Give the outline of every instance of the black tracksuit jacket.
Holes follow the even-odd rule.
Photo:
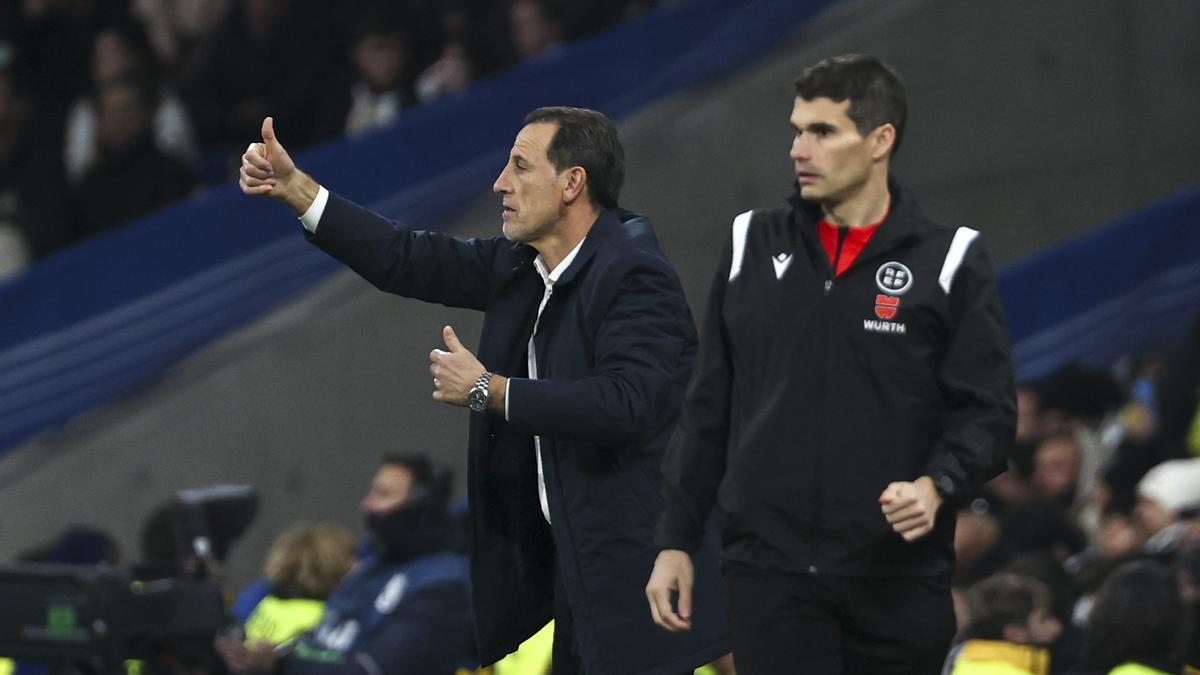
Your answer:
[[[851,576],[941,576],[953,571],[954,503],[1002,470],[1015,428],[1015,399],[1009,343],[991,268],[975,230],[937,225],[922,216],[909,196],[892,183],[892,210],[850,268],[836,279],[816,231],[819,209],[794,195],[786,207],[750,211],[736,218],[710,293],[697,360],[680,419],[663,464],[667,502],[655,538],[660,547],[694,551],[702,538],[703,524],[715,505],[725,558],[770,569]],[[889,482],[914,480],[923,475],[932,476],[946,500],[932,534],[908,544],[886,523],[878,498]]]

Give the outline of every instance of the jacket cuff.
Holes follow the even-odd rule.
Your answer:
[[[659,550],[673,549],[680,550],[693,554],[701,547],[704,532],[702,527],[697,527],[689,517],[668,506],[661,515],[656,526],[654,542]]]

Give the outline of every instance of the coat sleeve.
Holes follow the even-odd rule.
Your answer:
[[[279,671],[284,675],[408,675],[414,673],[437,673],[450,672],[469,658],[472,630],[469,618],[467,593],[460,583],[454,582],[433,585],[422,589],[400,604],[387,618],[384,624],[371,631],[371,635],[355,651],[347,653],[316,652],[310,655],[299,648],[283,660]]]
[[[693,552],[700,547],[704,534],[704,525],[716,499],[718,487],[724,475],[731,416],[731,392],[733,371],[723,317],[724,300],[731,262],[731,247],[727,245],[711,287],[701,328],[699,350],[692,377],[685,396],[679,423],[668,446],[662,467],[664,493],[666,505],[656,527],[655,540],[657,547]]]
[[[666,409],[678,377],[681,381],[695,338],[691,314],[677,277],[664,259],[646,255],[627,267],[613,282],[618,287],[599,322],[594,345],[595,358],[591,375],[577,380],[511,378],[508,391],[508,421],[534,434],[605,445],[625,444],[655,427],[651,422],[673,412]]]
[[[464,240],[436,232],[414,230],[386,219],[331,192],[315,234],[307,234],[311,242],[349,267],[380,290],[421,300],[449,306],[483,310],[490,299],[496,257],[511,244],[502,238]]]
[[[948,295],[951,319],[951,336],[937,375],[944,402],[942,437],[936,442],[924,472],[939,481],[950,480],[952,500],[964,498],[984,483],[1002,472],[1006,466],[1007,454],[1015,436],[1016,414],[1014,379],[1010,345],[992,269],[981,242],[976,239],[969,247],[957,272],[950,281]]]

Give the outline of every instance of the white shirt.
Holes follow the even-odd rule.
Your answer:
[[[537,318],[527,346],[528,379],[537,379],[538,375],[534,342],[541,316],[552,294],[554,285],[576,257],[586,236],[574,248],[556,267],[553,271],[547,272],[543,257],[539,254],[534,261],[535,269],[542,278],[545,287],[544,294],[538,309]],[[550,518],[542,458],[540,436],[534,436],[534,440],[538,482],[539,500],[543,514],[549,523]],[[512,399],[508,396],[509,390],[506,384],[505,416],[508,420],[508,410]]]
[[[545,263],[540,253],[534,260],[534,266],[544,284],[544,294],[539,306],[534,328],[527,345],[527,363],[529,379],[537,379],[537,365],[534,341],[541,316],[553,292],[554,285],[573,261],[581,248],[586,236],[574,248],[552,271],[547,271]],[[310,233],[314,233],[328,201],[329,193],[322,185],[312,205],[300,218],[303,225]],[[544,517],[550,523],[550,518],[541,451],[540,436],[534,436],[534,443],[537,469],[539,500]],[[509,419],[509,410],[512,400],[509,394],[509,387],[506,383],[505,400],[505,419]]]

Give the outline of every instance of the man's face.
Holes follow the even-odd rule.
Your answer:
[[[1153,535],[1172,524],[1175,518],[1173,513],[1161,505],[1158,501],[1139,495],[1134,511],[1134,517],[1146,536]]]
[[[1080,458],[1078,446],[1067,437],[1055,437],[1044,440],[1037,448],[1034,457],[1034,469],[1031,479],[1034,486],[1042,496],[1055,497],[1068,495],[1077,485]]]
[[[105,148],[118,151],[127,149],[146,138],[152,132],[153,116],[146,103],[142,98],[135,87],[125,84],[113,84],[105,87],[101,92],[98,120],[98,134],[100,142]]]
[[[367,494],[360,503],[360,508],[364,513],[378,515],[391,511],[408,501],[413,485],[413,475],[411,471],[403,466],[392,464],[384,464],[377,472]]]
[[[857,193],[868,180],[874,162],[872,151],[879,128],[865,136],[860,134],[855,124],[848,116],[849,100],[837,102],[822,96],[809,101],[797,96],[790,120],[796,132],[790,154],[803,199],[831,205],[842,202]]]
[[[547,150],[559,125],[555,123],[538,122],[525,126],[517,136],[506,165],[494,183],[493,190],[502,196],[503,212],[503,234],[508,240],[534,245],[552,232],[565,207],[563,196],[568,174],[557,170],[547,156]]]
[[[546,16],[536,2],[529,0],[517,0],[510,8],[510,26],[514,44],[520,58],[530,58],[553,46],[562,40],[561,27],[550,18]]]
[[[374,91],[386,91],[398,85],[406,69],[405,47],[403,38],[399,32],[382,34],[371,33],[362,36],[354,46],[354,62],[361,76]]]
[[[1037,607],[1030,615],[1024,628],[1025,638],[1024,643],[1044,647],[1051,645],[1058,637],[1062,630],[1062,624],[1048,608]]]

